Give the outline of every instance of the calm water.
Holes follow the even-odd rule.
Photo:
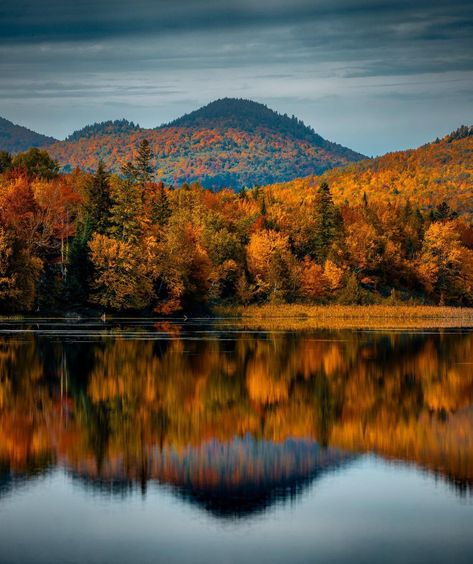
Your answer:
[[[0,562],[42,563],[241,562],[248,563],[351,562],[473,562],[473,332],[462,330],[393,332],[341,330],[289,331],[250,330],[217,322],[95,324],[42,322],[0,324]]]

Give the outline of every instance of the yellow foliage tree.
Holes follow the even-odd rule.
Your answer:
[[[259,293],[264,296],[269,296],[273,299],[286,299],[296,291],[296,285],[294,265],[294,259],[290,250],[288,236],[284,235],[273,230],[263,230],[252,234],[247,249],[247,258],[248,268],[255,280]]]
[[[158,276],[157,255],[157,247],[153,237],[146,238],[139,246],[95,233],[90,242],[91,260],[94,267],[94,273],[92,301],[108,309],[116,310],[129,309],[140,309],[148,307],[152,302],[154,295],[154,282]]]

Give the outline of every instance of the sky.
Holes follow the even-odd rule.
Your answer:
[[[0,0],[0,116],[43,133],[62,138],[87,124],[112,119],[126,118],[145,127],[155,127],[220,97],[241,97],[259,101],[278,111],[301,118],[323,136],[370,156],[421,145],[464,124],[473,124],[473,0],[45,0]]]

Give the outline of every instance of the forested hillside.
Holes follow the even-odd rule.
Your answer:
[[[111,120],[86,126],[81,129],[74,132],[67,137],[66,141],[71,142],[77,141],[83,139],[91,139],[95,137],[106,135],[116,135],[118,136],[142,130],[139,125],[124,119],[120,120]]]
[[[337,203],[350,202],[360,202],[366,197],[370,202],[399,204],[409,198],[412,203],[426,209],[440,204],[444,201],[460,212],[473,213],[473,127],[463,126],[442,139],[413,150],[390,153],[378,158],[366,160],[338,169],[326,172],[321,178],[312,176],[297,179],[285,184],[272,187],[271,191],[280,198],[298,200],[304,197],[309,188],[323,181],[329,182],[334,199]]]
[[[10,153],[14,153],[27,150],[31,147],[46,147],[58,140],[35,132],[25,127],[15,124],[10,121],[0,117],[0,151],[5,151]]]
[[[78,166],[87,171],[94,170],[99,159],[103,160],[107,168],[113,172],[119,173],[123,164],[130,160],[142,140],[148,139],[154,155],[152,165],[159,179],[169,185],[198,181],[206,188],[230,187],[236,189],[289,180],[301,176],[320,173],[328,169],[362,159],[362,155],[336,144],[325,140],[296,118],[281,115],[260,104],[248,100],[224,99],[212,103],[167,125],[152,129],[145,129],[125,120],[92,125],[72,134],[67,140],[56,143],[49,149],[51,154],[67,172]]]
[[[110,175],[101,163],[93,175],[79,170],[59,176],[56,164],[45,151],[31,150],[4,164],[0,182],[0,311],[66,311],[83,308],[111,311],[145,311],[165,314],[220,304],[283,303],[338,303],[342,304],[407,303],[473,305],[473,227],[471,221],[471,135],[460,139],[445,140],[411,152],[396,155],[358,166],[368,181],[352,192],[342,191],[356,171],[345,171],[283,185],[241,191],[225,190],[215,193],[194,184],[172,189],[155,178],[151,147],[143,140],[132,162],[123,167],[120,175]],[[385,187],[376,190],[376,175],[399,178],[397,193]],[[393,171],[388,170],[386,162],[393,162]],[[416,176],[426,181],[417,183]]]

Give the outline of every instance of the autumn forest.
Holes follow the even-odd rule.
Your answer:
[[[132,160],[123,165],[119,174],[111,174],[100,161],[94,174],[75,169],[72,173],[59,173],[59,166],[44,149],[33,148],[12,157],[8,152],[0,154],[0,311],[5,313],[24,312],[104,311],[167,314],[182,311],[206,311],[218,304],[237,305],[272,303],[473,305],[473,233],[470,194],[473,149],[471,128],[465,128],[444,139],[415,150],[365,161],[315,177],[252,189],[210,191],[197,183],[168,186],[156,178],[155,157],[147,140],[141,140]]]

